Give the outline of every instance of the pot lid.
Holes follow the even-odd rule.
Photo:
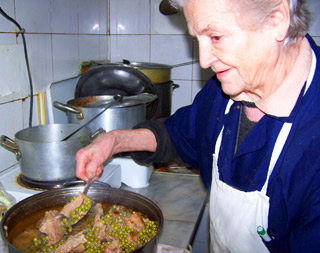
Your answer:
[[[136,95],[142,93],[155,93],[155,89],[153,84],[150,79],[141,72],[131,67],[118,64],[107,64],[95,67],[94,67],[85,72],[80,78],[76,86],[75,95],[76,98],[81,97],[103,95],[114,95],[119,94],[125,96]]]

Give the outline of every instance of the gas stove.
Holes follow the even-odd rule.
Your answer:
[[[33,186],[29,184],[26,184],[21,178],[21,174],[20,167],[21,166],[17,165],[9,169],[0,173],[0,181],[4,188],[4,190],[16,199],[16,203],[22,200],[35,194],[40,193],[47,190],[49,190],[56,187],[48,187],[50,188]],[[103,172],[99,179],[99,181],[107,183],[112,187],[116,188],[120,188],[121,184],[121,168],[119,164],[112,163],[108,163],[104,168]]]

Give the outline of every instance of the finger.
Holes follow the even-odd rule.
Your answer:
[[[102,165],[95,160],[91,160],[87,165],[86,171],[86,175],[88,179],[92,179],[96,180],[101,173],[102,169]]]
[[[87,181],[88,179],[86,173],[86,169],[87,165],[89,162],[91,158],[89,156],[85,151],[84,149],[80,149],[76,154],[76,176],[81,179]]]

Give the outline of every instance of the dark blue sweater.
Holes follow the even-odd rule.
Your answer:
[[[267,194],[270,198],[269,223],[268,232],[274,239],[267,246],[271,252],[320,252],[320,91],[319,87],[320,83],[320,49],[308,35],[307,37],[317,57],[317,65],[315,75],[310,87],[304,97],[301,93],[290,116],[281,118],[270,115],[265,115],[248,134],[234,154],[236,142],[241,104],[236,101],[232,106],[229,114],[225,116],[224,111],[229,98],[222,92],[219,81],[214,77],[208,81],[204,88],[198,93],[192,105],[180,109],[164,122],[180,158],[194,168],[199,169],[205,186],[209,189],[211,184],[212,162],[212,155],[217,137],[224,124],[225,128],[218,161],[220,179],[231,186],[247,192],[261,189],[266,179],[268,166],[275,141],[284,122],[293,122],[292,129],[282,152],[271,176],[268,186]]]

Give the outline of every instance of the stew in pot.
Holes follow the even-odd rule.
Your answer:
[[[34,224],[25,228],[23,220],[18,223],[10,234],[9,241],[17,248],[24,252],[107,252],[130,252],[144,245],[155,236],[159,228],[158,222],[152,221],[145,215],[140,212],[126,208],[121,205],[112,205],[105,203],[95,203],[88,197],[81,193],[63,206],[59,206],[48,209],[41,210],[28,217],[28,223],[30,223],[30,219],[35,220]]]

